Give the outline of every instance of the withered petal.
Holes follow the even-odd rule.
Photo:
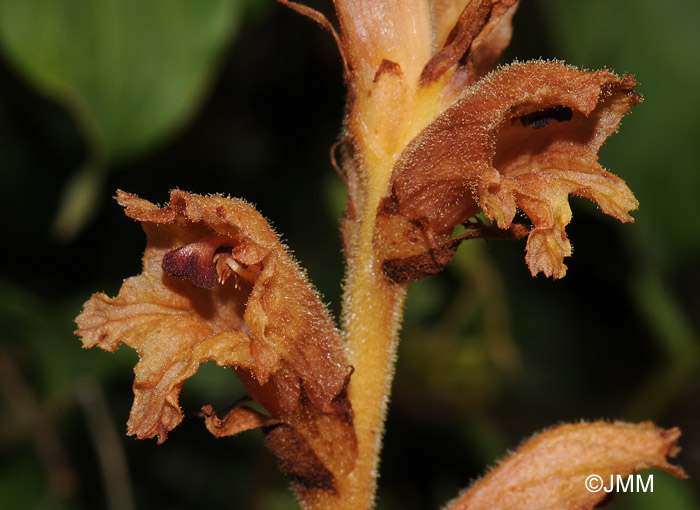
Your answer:
[[[565,275],[564,258],[570,254],[570,246],[564,230],[571,218],[567,195],[573,194],[595,200],[604,212],[622,221],[631,221],[630,211],[636,209],[637,203],[624,181],[599,167],[597,152],[607,137],[615,131],[621,119],[642,98],[633,92],[636,82],[631,76],[619,77],[609,71],[584,72],[557,62],[536,61],[514,64],[492,73],[464,91],[461,97],[422,131],[405,149],[393,169],[388,199],[394,206],[379,208],[403,219],[378,218],[378,230],[388,223],[405,225],[399,234],[404,239],[388,241],[389,231],[377,233],[380,254],[385,249],[384,260],[418,255],[447,240],[452,229],[480,211],[502,229],[510,228],[518,208],[529,217],[534,227],[529,239],[527,260],[533,274],[541,272],[556,278]]]
[[[385,260],[382,268],[385,276],[390,280],[396,283],[403,283],[422,279],[442,271],[451,260],[462,241],[470,239],[520,239],[527,236],[531,231],[523,225],[514,223],[509,229],[501,229],[485,226],[471,229],[459,236],[449,240],[440,245],[432,247],[425,252],[403,258],[393,258]]]
[[[518,7],[518,0],[497,0],[493,5],[490,17],[486,25],[473,42],[469,57],[471,70],[474,80],[479,79],[490,71],[510,42],[512,34],[512,19]]]
[[[280,470],[291,478],[300,492],[318,489],[327,492],[336,493],[334,474],[327,468],[325,463],[311,447],[306,439],[294,428],[285,424],[280,424],[272,427],[265,435],[265,444],[276,455]],[[342,446],[339,443],[336,447]],[[348,444],[352,446],[352,441]]]
[[[474,40],[487,23],[491,9],[491,0],[472,0],[465,6],[456,23],[450,32],[442,48],[433,55],[421,73],[420,82],[424,84],[436,81],[442,74],[460,61],[464,55],[468,51]]]
[[[114,352],[122,342],[137,350],[141,359],[135,368],[134,392],[135,397],[128,424],[128,433],[139,438],[159,437],[159,443],[165,440],[169,431],[179,424],[183,416],[178,404],[178,398],[182,384],[198,370],[199,364],[213,359],[223,366],[251,366],[250,340],[245,334],[237,332],[216,333],[192,310],[187,302],[175,293],[159,292],[149,276],[127,278],[118,297],[112,299],[103,294],[95,294],[84,306],[84,310],[76,320],[85,348],[96,346]],[[150,295],[142,296],[141,288],[151,290]]]
[[[434,9],[434,19],[437,41],[442,47],[431,58],[422,71],[420,81],[424,84],[436,81],[447,71],[459,63],[461,68],[448,88],[460,89],[476,80],[490,70],[510,41],[512,30],[511,26],[513,14],[517,8],[518,0],[474,0],[467,2],[438,2]],[[442,31],[451,22],[449,33],[445,38]],[[463,6],[459,16],[455,18],[456,11],[455,5]]]
[[[207,429],[216,437],[225,437],[232,436],[251,429],[263,428],[265,435],[265,444],[277,457],[281,471],[290,476],[299,489],[306,491],[316,489],[335,492],[334,474],[327,468],[305,438],[293,427],[277,419],[262,414],[246,406],[237,407],[231,411],[222,419],[218,418],[211,406],[204,406],[202,411]],[[346,443],[352,445],[352,439]]]
[[[258,412],[249,407],[245,406],[236,407],[231,411],[222,419],[218,418],[212,406],[207,405],[202,408],[202,415],[204,416],[207,429],[211,434],[217,437],[226,437],[233,436],[246,431],[270,426],[279,424],[281,421]]]
[[[433,29],[436,47],[442,47],[445,43],[451,31],[452,31],[465,7],[472,0],[431,0],[433,23]]]
[[[663,469],[676,476],[686,478],[682,469],[669,463],[666,458],[675,456],[679,450],[675,443],[680,436],[680,430],[676,428],[666,430],[658,428],[649,421],[641,424],[596,422],[563,425],[536,435],[503,461],[492,471],[446,506],[446,510],[503,510],[518,509],[559,510],[590,510],[608,494],[604,491],[592,492],[586,489],[586,478],[590,475],[599,475],[606,484],[612,476],[626,476],[651,467]]]

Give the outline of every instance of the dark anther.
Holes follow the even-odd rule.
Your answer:
[[[540,129],[546,127],[554,120],[561,122],[571,120],[574,111],[571,108],[563,106],[556,106],[554,107],[534,112],[519,117],[521,124],[525,127],[530,127],[534,129]]]

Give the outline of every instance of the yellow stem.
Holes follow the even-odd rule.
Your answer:
[[[403,78],[389,74],[385,78],[366,83],[356,91],[357,99],[347,121],[351,150],[343,164],[349,187],[349,211],[343,225],[345,242],[347,269],[343,307],[343,329],[346,355],[354,370],[349,386],[349,396],[354,415],[354,425],[357,438],[358,456],[354,470],[349,473],[335,473],[336,494],[316,493],[313,498],[304,498],[304,508],[363,510],[373,508],[384,425],[393,377],[401,318],[408,285],[392,283],[383,276],[382,261],[377,258],[374,248],[376,217],[381,199],[386,195],[393,167],[405,146],[440,110],[440,82],[416,91],[407,89]],[[394,235],[390,231],[378,235]]]
[[[346,324],[346,349],[355,371],[351,379],[349,392],[354,414],[354,420],[358,443],[358,457],[355,469],[349,478],[347,502],[342,508],[361,510],[371,508],[373,504],[384,425],[394,371],[401,314],[407,286],[392,284],[381,275],[381,269],[369,247],[359,250],[358,256],[350,266],[346,286],[345,310]]]
[[[342,501],[338,507],[344,510],[367,510],[373,506],[384,425],[395,365],[398,335],[407,286],[390,282],[383,275],[381,263],[375,256],[373,238],[375,231],[376,212],[389,176],[390,167],[366,174],[370,181],[364,190],[364,200],[357,201],[361,206],[354,230],[353,241],[346,247],[347,271],[343,308],[345,345],[350,364],[355,368],[350,382],[349,395],[353,410],[358,444],[358,456],[355,468],[340,484],[339,491]]]

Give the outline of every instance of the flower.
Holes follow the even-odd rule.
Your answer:
[[[604,170],[598,162],[597,152],[608,136],[615,131],[622,116],[642,99],[632,91],[637,82],[630,76],[619,77],[608,71],[584,72],[557,62],[515,63],[490,74],[465,90],[456,102],[429,125],[406,147],[392,170],[390,193],[380,208],[378,226],[403,224],[404,236],[382,245],[385,260],[392,260],[390,278],[399,279],[409,270],[401,267],[400,260],[423,252],[438,253],[441,246],[454,245],[449,236],[454,228],[481,212],[500,229],[512,229],[517,210],[521,210],[531,221],[532,228],[528,235],[526,260],[533,275],[541,272],[554,278],[562,278],[567,270],[562,260],[571,254],[571,246],[564,230],[571,219],[568,196],[573,194],[594,200],[603,212],[623,222],[633,221],[629,213],[639,205],[623,180]]]
[[[564,229],[572,219],[567,197],[572,194],[594,200],[604,213],[626,222],[638,203],[623,181],[599,166],[597,152],[630,108],[641,101],[634,78],[606,71],[585,72],[552,60],[517,63],[490,71],[509,41],[517,0],[335,0],[340,32],[319,12],[287,0],[278,0],[315,20],[334,35],[342,56],[348,90],[342,166],[349,192],[342,228],[348,266],[345,305],[345,348],[329,315],[303,273],[262,216],[245,202],[220,196],[203,197],[175,190],[164,208],[122,191],[116,196],[128,216],[141,222],[148,237],[141,275],[127,279],[116,297],[94,294],[76,320],[84,346],[114,351],[124,342],[139,352],[128,432],[140,438],[157,437],[159,442],[184,418],[177,399],[183,384],[206,360],[234,369],[250,394],[269,414],[240,405],[221,419],[209,405],[202,408],[207,428],[219,438],[262,426],[268,446],[291,477],[305,508],[369,508],[372,504],[401,307],[407,283],[442,270],[461,241],[478,237],[528,238],[526,260],[533,275],[564,276],[571,247]],[[676,452],[677,429],[661,430],[650,424],[593,423],[563,426],[537,436],[451,505],[452,509],[496,507],[591,508],[602,496],[588,494],[581,485],[582,469],[600,469],[603,474],[628,473],[653,465],[683,477],[683,472],[665,460]],[[529,219],[529,225],[514,221],[519,210]],[[460,224],[467,232],[453,236]]]
[[[424,0],[390,1],[335,0],[341,35],[335,34],[345,65],[349,91],[344,166],[349,192],[343,230],[346,247],[360,241],[360,222],[374,222],[374,251],[388,278],[397,283],[431,275],[447,265],[460,240],[482,236],[528,237],[526,261],[533,276],[541,272],[556,279],[566,275],[564,260],[573,251],[564,229],[572,217],[567,197],[572,194],[594,200],[603,212],[623,222],[633,221],[630,215],[638,203],[624,181],[601,168],[596,154],[608,136],[615,132],[622,117],[641,100],[633,76],[618,76],[608,70],[585,72],[552,60],[517,63],[490,71],[509,41],[517,0]],[[473,221],[479,214],[493,222],[500,233]],[[458,238],[451,238],[454,227],[466,224],[468,232]],[[513,223],[519,209],[530,221],[530,226]]]
[[[446,505],[446,510],[493,510],[526,509],[553,510],[570,509],[591,510],[612,491],[611,480],[623,480],[633,473],[652,467],[663,469],[677,477],[686,478],[686,473],[681,468],[669,463],[665,457],[675,457],[680,450],[676,443],[681,434],[678,428],[663,430],[649,423],[600,422],[565,424],[537,434],[505,459],[487,475]],[[589,483],[592,479],[601,485]],[[601,490],[604,483],[606,490]]]
[[[148,237],[141,275],[126,279],[117,297],[94,294],[76,320],[83,346],[115,351],[122,342],[137,350],[141,361],[135,366],[134,399],[127,432],[140,438],[158,437],[159,444],[184,417],[177,401],[182,385],[207,360],[234,369],[251,396],[270,413],[269,417],[244,406],[236,408],[223,420],[219,420],[209,406],[204,411],[208,427],[216,436],[231,435],[251,428],[266,427],[268,445],[301,489],[334,487],[333,473],[349,467],[354,460],[352,414],[346,392],[350,372],[337,331],[326,310],[301,271],[262,216],[244,201],[215,196],[202,197],[177,190],[171,192],[169,205],[161,208],[132,194],[119,191],[116,198],[128,216],[141,222]]]

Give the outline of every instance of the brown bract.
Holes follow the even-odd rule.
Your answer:
[[[611,488],[610,477],[616,482],[618,475],[623,480],[629,475],[651,467],[661,468],[678,477],[687,477],[682,469],[669,463],[665,457],[675,457],[679,450],[676,444],[681,432],[676,428],[666,430],[658,428],[649,422],[639,424],[596,422],[563,425],[536,435],[503,461],[485,477],[447,505],[446,510],[501,510],[524,509],[553,510],[590,510],[609,493],[598,485],[591,484],[592,491],[587,489],[586,480],[590,475],[598,475],[606,488]]]
[[[618,76],[608,71],[584,72],[557,62],[539,61],[513,64],[490,74],[465,90],[456,102],[426,127],[404,150],[392,170],[389,194],[379,207],[376,241],[381,257],[396,267],[409,257],[440,252],[449,242],[452,229],[480,212],[500,229],[512,229],[518,209],[526,214],[533,226],[528,238],[526,260],[534,277],[539,271],[554,278],[562,278],[567,270],[562,260],[571,254],[571,247],[564,229],[572,218],[567,196],[572,194],[594,200],[603,212],[623,222],[633,221],[629,213],[639,205],[623,180],[604,170],[598,162],[597,152],[609,135],[615,132],[621,119],[642,98],[633,92],[636,82],[631,76]],[[389,271],[388,276],[398,282],[401,277]]]
[[[422,71],[420,80],[423,84],[438,80],[447,72],[456,73],[452,80],[459,83],[450,85],[453,88],[470,84],[490,70],[510,41],[512,31],[511,22],[518,4],[518,0],[473,0],[465,2],[461,0],[457,2],[436,2],[434,25],[435,35],[442,47],[431,58]],[[444,29],[448,26],[453,27],[443,42]],[[456,6],[461,6],[461,11]]]
[[[273,450],[300,487],[333,489],[333,472],[352,466],[354,437],[351,409],[345,393],[351,370],[346,361],[337,331],[326,310],[301,271],[263,217],[246,202],[217,196],[203,197],[176,190],[171,193],[169,206],[161,208],[132,194],[118,192],[117,198],[128,216],[141,222],[148,237],[141,275],[126,279],[117,297],[94,294],[76,320],[84,346],[114,351],[122,342],[137,350],[140,358],[135,368],[134,400],[127,431],[141,439],[157,436],[160,443],[184,417],[177,401],[183,383],[196,372],[201,363],[209,361],[235,369],[252,397],[272,415],[267,417],[247,408],[236,408],[222,423],[210,408],[205,410],[208,427],[217,435],[228,435],[263,425],[274,435]],[[314,477],[309,474],[309,465],[316,470]]]

